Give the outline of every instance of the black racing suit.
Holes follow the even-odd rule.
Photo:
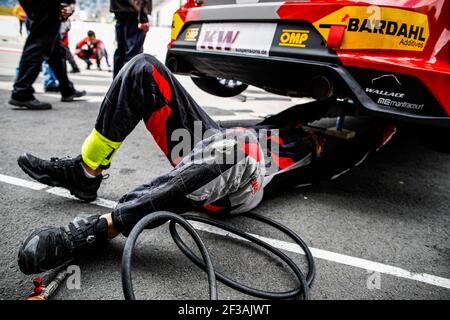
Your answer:
[[[393,133],[393,127],[377,124],[365,134],[361,134],[321,156],[316,156],[317,144],[310,138],[311,134],[300,126],[273,126],[266,120],[263,125],[246,128],[225,129],[209,117],[185,90],[165,66],[152,56],[141,54],[132,59],[121,71],[113,82],[102,104],[94,130],[111,141],[122,142],[142,119],[159,146],[174,167],[171,171],[129,192],[122,197],[112,214],[114,228],[127,235],[136,223],[150,212],[164,210],[180,213],[193,210],[205,209],[211,212],[222,212],[237,213],[249,211],[260,203],[263,197],[287,186],[313,183],[321,180],[333,178],[361,161],[371,152],[383,145]],[[188,133],[192,139],[184,144],[184,154],[180,152],[180,142],[177,136]],[[89,155],[84,152],[82,157],[86,161]],[[113,149],[109,157],[115,153]]]

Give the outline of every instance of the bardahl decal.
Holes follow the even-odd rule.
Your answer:
[[[327,16],[315,22],[314,25],[324,38],[328,39],[329,30],[331,25],[345,25],[346,29],[340,49],[383,49],[398,50],[423,51],[429,36],[429,31],[428,18],[426,14],[401,9],[370,6],[348,6],[338,10]]]
[[[309,36],[309,31],[307,30],[299,30],[287,29],[283,29],[279,40],[279,46],[305,48],[306,46],[306,41],[308,40]]]

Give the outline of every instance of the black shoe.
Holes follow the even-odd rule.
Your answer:
[[[72,73],[80,73],[80,69],[76,68],[78,69],[73,69],[69,72]]]
[[[44,227],[37,229],[24,241],[19,249],[18,258],[18,264],[21,271],[25,274],[34,274],[44,272],[53,269],[79,257],[88,250],[99,247],[107,241],[107,235],[108,231],[106,219],[100,219],[100,215],[91,215],[83,214],[78,216],[70,223],[64,227]]]
[[[11,98],[9,101],[9,104],[19,107],[22,107],[27,108],[31,110],[42,110],[51,109],[52,107],[53,106],[49,103],[45,102],[40,102],[39,100],[35,99],[26,101],[22,101]]]
[[[75,90],[73,94],[69,96],[64,97],[61,97],[61,101],[64,102],[70,102],[74,101],[74,98],[79,98],[85,96],[87,94],[85,90],[80,91],[76,90]]]
[[[60,90],[59,86],[55,87],[50,87],[44,88],[44,92],[60,92]]]
[[[92,178],[86,177],[82,164],[81,156],[74,158],[53,158],[49,161],[38,158],[30,154],[26,153],[18,157],[18,164],[24,172],[34,179],[44,184],[51,186],[63,187],[69,190],[71,194],[80,199],[89,202],[95,200],[97,197],[97,192],[103,179],[102,175]]]

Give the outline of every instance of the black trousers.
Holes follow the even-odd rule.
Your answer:
[[[146,35],[144,31],[138,28],[138,17],[137,13],[126,12],[122,13],[116,12],[115,15],[116,21],[116,25],[115,29],[116,35],[117,48],[114,54],[113,78],[115,78],[125,63],[132,59],[135,56],[143,52],[143,47]]]
[[[13,87],[12,98],[18,100],[25,101],[33,99],[34,90],[32,86],[38,76],[41,69],[42,62],[47,59],[59,82],[62,96],[69,96],[73,94],[74,90],[73,84],[69,80],[67,75],[66,58],[66,53],[61,42],[59,40],[60,18],[60,5],[58,1],[54,0],[19,0],[20,3],[26,12],[31,21],[28,38],[25,43],[19,66],[19,73]]]
[[[24,21],[20,20],[19,21],[19,32],[20,36],[22,36],[23,26],[24,25]]]
[[[111,141],[122,142],[131,133],[139,122],[143,121],[156,142],[174,167],[171,171],[125,194],[120,200],[112,215],[115,229],[126,235],[141,218],[151,212],[165,210],[175,212],[180,214],[190,210],[225,211],[235,213],[248,207],[257,205],[262,198],[263,162],[255,159],[245,146],[253,146],[258,143],[256,137],[252,132],[245,130],[224,129],[218,124],[201,108],[164,65],[155,58],[149,55],[140,54],[135,57],[122,69],[114,80],[103,102],[94,128],[102,135]],[[235,141],[236,150],[232,161],[213,161],[212,155],[219,155],[223,140]],[[185,153],[175,152],[180,144],[179,139],[173,139],[173,133],[180,129],[184,130],[190,138],[187,143]],[[205,139],[205,131],[209,131],[210,137]],[[200,126],[197,132],[196,125]]]
[[[66,58],[69,63],[74,71],[77,70],[79,70],[79,68],[73,56],[71,51],[70,51],[69,47],[64,45],[63,47],[66,53]]]
[[[81,50],[78,54],[78,57],[84,61],[87,65],[89,68],[91,64],[90,60],[90,57],[94,57],[96,61],[97,66],[99,67],[101,62],[101,57],[98,51],[99,50],[95,50],[92,48],[88,48],[90,49],[85,49]]]

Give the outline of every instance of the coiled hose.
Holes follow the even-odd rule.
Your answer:
[[[121,271],[122,277],[122,285],[125,299],[134,301],[135,297],[132,281],[131,268],[132,256],[136,242],[140,234],[152,223],[163,220],[170,220],[169,228],[171,236],[178,247],[192,262],[207,273],[209,288],[209,298],[212,300],[218,300],[217,289],[217,280],[230,287],[245,294],[260,298],[271,299],[288,299],[301,298],[308,300],[310,296],[309,290],[315,276],[315,266],[314,259],[306,243],[294,232],[285,226],[273,220],[255,213],[248,213],[240,215],[266,224],[282,232],[298,244],[304,252],[308,263],[308,272],[306,277],[294,261],[280,250],[258,238],[235,228],[212,219],[193,215],[180,215],[170,212],[160,211],[149,214],[138,222],[129,235],[124,248]],[[206,247],[196,230],[188,221],[195,221],[222,229],[230,233],[247,240],[269,251],[278,257],[288,265],[294,273],[300,283],[297,288],[284,292],[279,292],[265,291],[250,287],[234,280],[214,270],[210,256]],[[201,254],[201,258],[198,256],[183,242],[176,229],[176,225],[180,226],[188,232],[196,244]]]

